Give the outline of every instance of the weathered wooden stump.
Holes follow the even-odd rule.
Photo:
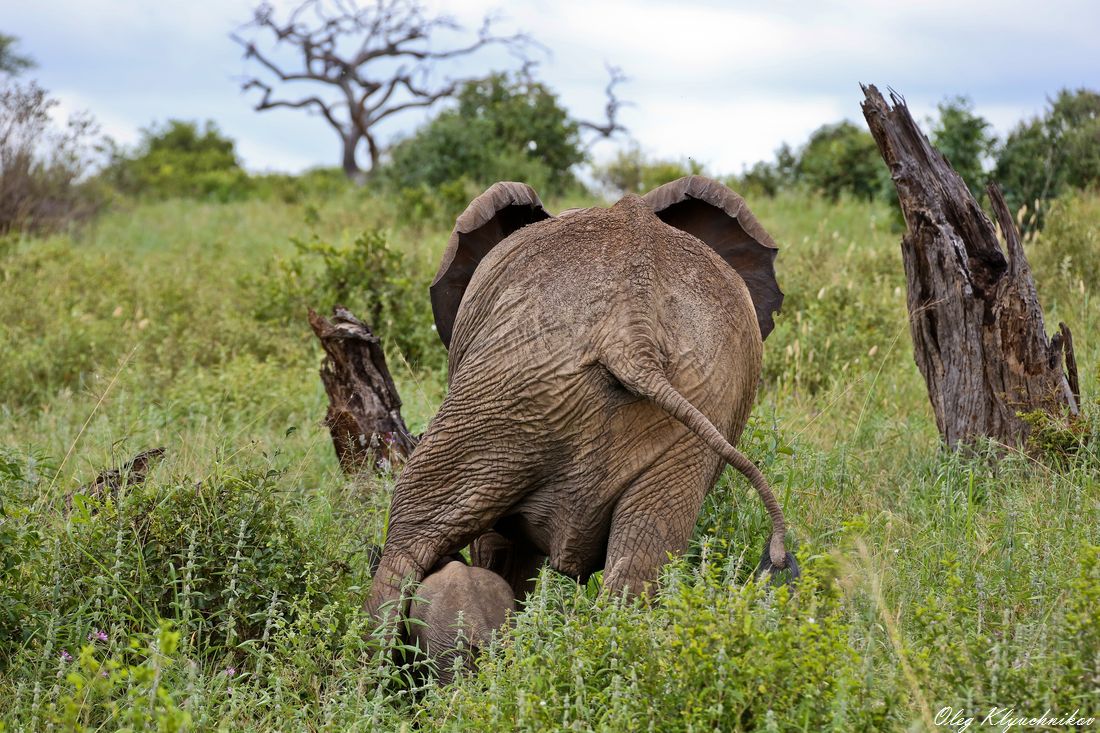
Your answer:
[[[311,309],[309,313],[310,324],[327,354],[319,372],[330,401],[325,422],[330,431],[335,450],[343,470],[352,474],[367,468],[374,470],[384,469],[405,462],[418,442],[407,428],[401,414],[401,401],[388,369],[380,341],[363,322],[342,306],[336,306],[331,322]]]
[[[151,468],[162,459],[166,451],[165,447],[157,447],[137,454],[128,461],[115,467],[106,469],[99,473],[95,480],[79,487],[74,491],[66,493],[64,497],[65,511],[70,512],[72,508],[74,494],[80,494],[97,499],[103,498],[105,494],[116,492],[124,485],[134,487],[143,484]]]
[[[901,245],[908,290],[908,305],[915,360],[926,381],[937,425],[946,443],[953,447],[985,436],[1010,445],[1021,445],[1029,429],[1017,413],[1041,410],[1053,415],[1078,414],[1077,376],[1069,328],[1060,323],[1060,333],[1048,339],[1031,272],[1015,225],[997,185],[990,185],[988,193],[1007,245],[1003,252],[994,225],[942,154],[934,149],[913,120],[902,98],[892,92],[889,104],[874,86],[864,86],[863,112],[881,154],[890,169],[907,226]]]

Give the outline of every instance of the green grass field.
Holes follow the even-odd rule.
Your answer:
[[[1051,331],[1060,319],[1073,329],[1086,407],[1083,445],[1053,425],[1031,453],[988,446],[963,456],[942,450],[922,380],[912,360],[896,214],[882,205],[789,196],[749,202],[782,247],[776,269],[788,299],[765,348],[764,382],[741,447],[763,468],[786,509],[806,578],[794,595],[748,581],[767,532],[767,517],[747,482],[727,471],[705,504],[689,554],[668,566],[659,598],[627,604],[547,571],[511,630],[472,673],[449,687],[411,684],[359,610],[371,580],[365,550],[382,539],[392,477],[350,479],[340,472],[324,425],[326,399],[317,374],[321,354],[304,318],[307,304],[328,311],[337,296],[358,314],[375,309],[411,429],[422,430],[445,393],[444,353],[431,332],[426,290],[450,227],[404,215],[399,202],[353,190],[325,202],[122,203],[74,236],[0,241],[0,708],[6,730],[384,730],[815,731],[947,729],[945,715],[975,716],[973,731],[993,706],[1024,716],[1100,714],[1100,468],[1097,413],[1100,307],[1093,273],[1100,271],[1100,197],[1082,195],[1061,203],[1059,224],[1028,244]],[[144,484],[107,493],[82,490],[102,470],[156,445],[168,451]],[[358,234],[376,229],[389,243],[357,246]],[[377,261],[403,268],[384,277],[371,268]],[[552,211],[587,202],[549,202]]]

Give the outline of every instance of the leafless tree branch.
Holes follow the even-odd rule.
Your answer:
[[[609,64],[605,64],[609,75],[609,80],[605,90],[607,101],[605,108],[606,121],[601,123],[582,120],[578,122],[578,127],[596,132],[598,136],[606,138],[611,137],[618,132],[625,132],[626,128],[619,122],[618,116],[621,109],[626,103],[619,99],[616,93],[616,87],[629,80],[620,67]]]
[[[358,0],[305,0],[280,23],[271,4],[263,1],[254,11],[252,20],[230,38],[244,49],[244,59],[255,61],[262,71],[288,87],[300,83],[326,86],[338,101],[327,101],[321,93],[292,97],[277,96],[272,85],[256,74],[242,79],[242,91],[258,90],[262,95],[254,108],[259,111],[277,108],[305,108],[318,110],[339,135],[344,149],[343,166],[350,178],[362,177],[355,153],[360,143],[367,142],[371,168],[378,166],[380,151],[373,128],[379,121],[410,109],[426,107],[454,94],[462,84],[477,77],[457,77],[430,84],[431,72],[446,62],[473,54],[490,45],[504,46],[524,61],[528,50],[537,46],[526,33],[498,34],[498,17],[487,15],[472,42],[438,48],[431,43],[441,33],[460,33],[465,29],[448,15],[429,15],[420,0],[369,0],[362,5]],[[280,46],[295,49],[297,63],[280,62],[276,54]],[[273,49],[261,51],[255,40],[256,35],[269,38]]]

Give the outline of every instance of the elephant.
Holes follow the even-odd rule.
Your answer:
[[[459,560],[444,558],[434,571],[425,577],[410,604],[407,640],[435,663],[439,683],[448,684],[453,680],[455,660],[460,658],[466,666],[490,643],[493,633],[507,623],[508,615],[516,610],[512,588],[502,577],[485,568],[469,566]]]
[[[750,415],[761,370],[763,344],[784,297],[774,277],[775,243],[735,192],[709,178],[689,175],[641,196],[628,194],[609,208],[575,209],[551,217],[530,185],[498,182],[474,200],[456,222],[430,292],[437,331],[448,350],[448,392],[394,486],[383,553],[365,608],[377,617],[396,609],[403,583],[419,581],[443,557],[471,544],[472,561],[502,574],[520,599],[542,563],[582,582],[602,568],[605,590],[632,596],[647,592],[669,556],[686,550],[703,501],[727,462],[754,486],[771,518],[771,533],[758,569],[798,571],[793,555],[786,550],[784,514],[759,469],[734,447]]]

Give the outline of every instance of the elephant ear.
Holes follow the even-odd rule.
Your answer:
[[[723,184],[703,176],[693,175],[663,185],[649,192],[644,198],[660,219],[671,226],[691,234],[708,245],[736,270],[747,286],[755,309],[762,338],[766,339],[774,327],[773,314],[779,310],[784,296],[777,283],[773,266],[779,248],[753,215],[741,197]]]
[[[449,348],[454,322],[465,291],[478,265],[490,250],[514,232],[530,224],[550,218],[536,192],[527,184],[515,182],[498,182],[476,198],[458,218],[448,242],[437,274],[429,290],[437,332],[445,346]]]

